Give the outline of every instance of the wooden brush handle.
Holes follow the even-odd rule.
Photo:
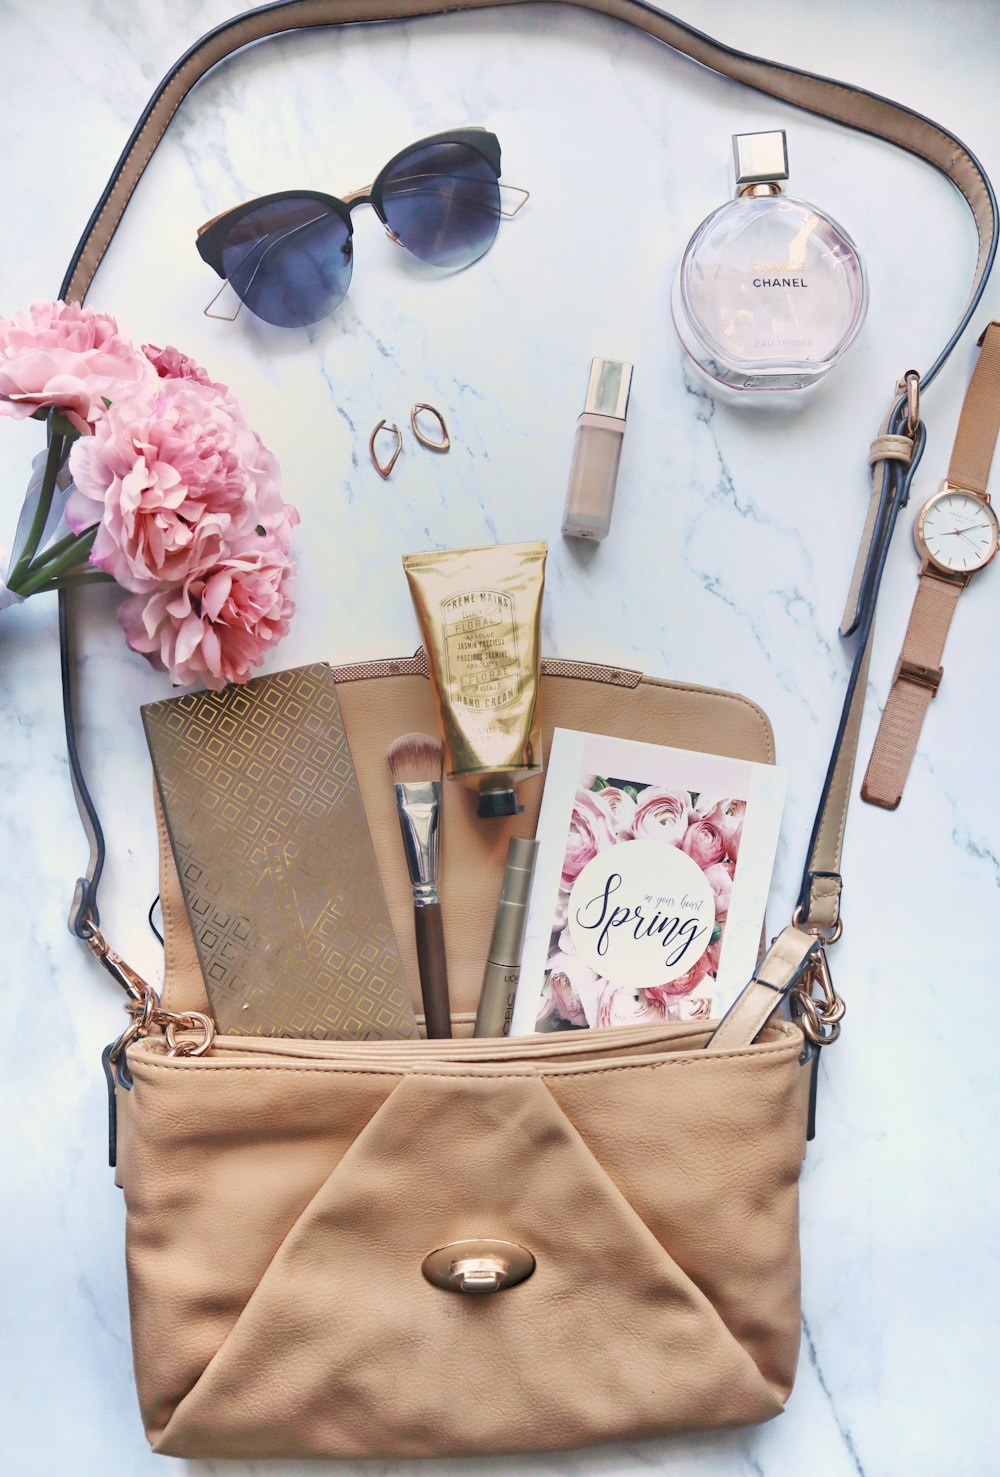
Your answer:
[[[452,1034],[446,958],[441,908],[439,903],[414,909],[416,948],[427,1035],[429,1039],[451,1038]]]

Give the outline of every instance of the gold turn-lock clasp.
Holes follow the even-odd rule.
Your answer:
[[[516,1243],[492,1238],[478,1238],[451,1243],[433,1251],[424,1259],[421,1269],[425,1278],[435,1286],[446,1291],[479,1294],[500,1292],[525,1280],[535,1271],[536,1262],[532,1253]]]

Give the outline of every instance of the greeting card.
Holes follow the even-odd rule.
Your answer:
[[[778,836],[785,784],[784,772],[772,766],[570,730],[555,729],[537,833],[539,846],[511,1034],[723,1016],[755,969]]]

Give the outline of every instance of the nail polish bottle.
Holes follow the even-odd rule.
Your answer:
[[[584,410],[578,420],[562,526],[563,535],[602,541],[608,534],[614,501],[633,369],[632,365],[618,361],[593,358]]]
[[[855,244],[839,224],[815,206],[782,192],[789,173],[784,130],[733,136],[736,197],[708,216],[691,237],[682,259],[672,301],[674,323],[683,346],[699,368],[716,381],[739,391],[794,390],[811,386],[837,364],[856,337],[867,311],[867,276]]]

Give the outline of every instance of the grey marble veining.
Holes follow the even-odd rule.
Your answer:
[[[140,342],[176,343],[236,390],[302,511],[297,621],[271,666],[410,652],[418,638],[398,558],[404,550],[546,536],[550,543],[544,649],[746,692],[769,712],[790,782],[770,918],[780,924],[791,905],[848,663],[836,632],[866,502],[865,453],[899,373],[929,361],[960,313],[974,259],[973,231],[957,194],[918,161],[716,78],[624,28],[565,6],[530,7],[274,40],[218,67],[183,105],[135,196],[90,295]],[[819,1132],[802,1175],[804,1333],[798,1381],[785,1416],[761,1428],[539,1457],[419,1463],[186,1463],[192,1476],[332,1472],[370,1477],[623,1477],[661,1470],[697,1477],[986,1477],[1000,1469],[994,1371],[1000,1212],[995,1145],[1000,798],[994,761],[1000,669],[996,630],[1000,576],[989,571],[963,596],[904,802],[895,815],[853,805],[845,857],[845,934],[831,961],[849,1009],[842,1043],[823,1057]],[[105,1104],[99,1050],[123,1023],[116,995],[63,925],[84,858],[61,741],[55,605],[42,597],[0,613],[1,926],[6,944],[0,1398],[2,1468],[24,1474],[153,1473],[133,1398],[122,1249],[123,1207],[104,1164]],[[844,367],[794,413],[717,403],[686,371],[668,316],[672,270],[691,229],[727,195],[731,132],[786,127],[794,189],[844,221],[870,265],[871,315]],[[193,251],[194,226],[235,201],[299,184],[340,193],[362,184],[406,141],[466,120],[488,123],[502,138],[505,177],[533,192],[482,262],[444,282],[413,271],[368,212],[358,212],[352,293],[333,319],[300,334],[202,316],[217,282]],[[155,80],[202,31],[240,8],[228,0],[134,7],[122,0],[0,0],[5,88],[0,133],[4,204],[0,314],[54,293],[76,238]],[[1000,12],[989,0],[805,6],[786,0],[676,0],[678,14],[734,45],[860,83],[942,120],[1000,176]],[[92,590],[82,623],[84,752],[110,842],[102,917],[120,952],[153,977],[161,962],[144,913],[157,888],[146,753],[136,710],[165,692],[165,681],[123,647],[111,592]],[[600,549],[570,547],[558,533],[573,430],[592,354],[629,358],[637,365],[612,536]],[[866,757],[916,587],[908,510],[888,565],[860,747]],[[943,475],[979,327],[1000,310],[996,285],[926,405],[930,439],[914,498],[919,506]],[[408,444],[388,485],[369,466],[367,434],[383,415],[405,427],[416,400],[443,407],[455,447],[442,459]],[[40,428],[0,421],[0,541],[9,541]]]

